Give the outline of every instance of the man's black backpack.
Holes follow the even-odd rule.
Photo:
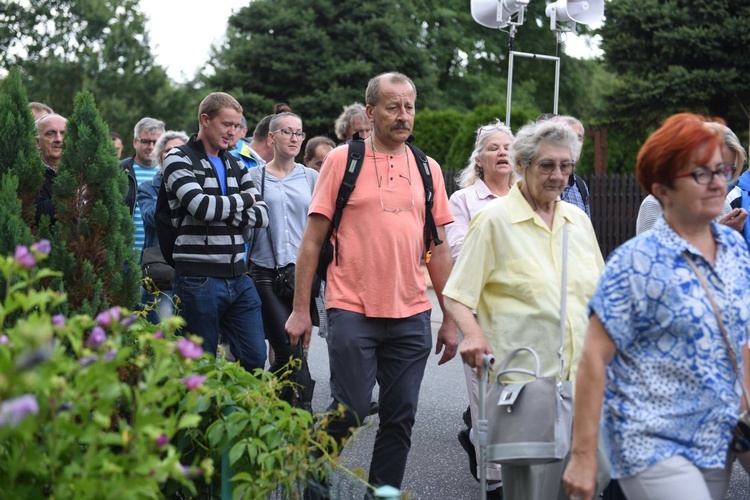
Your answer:
[[[183,206],[180,206],[180,218],[178,227],[172,226],[171,214],[166,187],[166,179],[163,179],[157,198],[154,215],[155,228],[160,248],[165,261],[171,266],[175,268],[174,251],[175,243],[180,231],[181,226],[187,211]],[[202,163],[196,152],[189,145],[185,144],[177,147],[189,158],[192,164],[193,168],[199,168]],[[234,174],[239,184],[242,177],[241,168],[235,158],[227,153]]]
[[[325,282],[327,278],[327,271],[329,264],[335,259],[338,266],[338,248],[337,231],[340,224],[343,210],[354,188],[363,163],[365,148],[364,140],[360,139],[359,134],[355,133],[354,138],[348,143],[349,153],[346,170],[336,200],[336,205],[332,221],[325,241],[321,249],[317,270],[318,277]],[[434,202],[434,192],[432,175],[426,155],[418,148],[410,143],[413,137],[409,136],[407,144],[416,158],[425,191],[425,227],[424,231],[425,245],[425,259],[428,263],[431,255],[430,244],[440,245],[442,241],[438,238],[437,229],[431,210]],[[335,243],[330,242],[332,237]]]

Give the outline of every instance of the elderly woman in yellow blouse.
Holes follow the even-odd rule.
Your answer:
[[[480,370],[484,356],[492,352],[498,360],[504,360],[516,347],[527,346],[537,351],[542,363],[542,376],[557,376],[559,368],[560,325],[563,237],[563,225],[568,227],[568,267],[566,324],[563,354],[566,379],[574,380],[587,326],[587,302],[591,297],[604,264],[592,225],[585,213],[575,206],[561,202],[559,197],[574,169],[581,143],[568,124],[548,121],[527,125],[519,131],[511,147],[511,158],[516,174],[522,178],[507,195],[491,202],[473,218],[461,251],[444,291],[445,307],[464,335],[460,350],[464,362]],[[503,466],[505,497],[514,500],[545,500],[564,497],[561,482],[564,464],[560,461],[542,465],[524,466]],[[608,471],[602,470],[603,484],[608,480]],[[471,313],[476,308],[477,318]]]

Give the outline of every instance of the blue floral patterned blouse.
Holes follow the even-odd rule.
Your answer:
[[[711,228],[718,244],[715,266],[704,259],[700,252],[671,229],[662,217],[652,229],[628,241],[614,252],[607,263],[589,307],[598,316],[618,349],[608,368],[602,422],[602,431],[614,478],[631,477],[670,457],[680,455],[701,468],[723,468],[733,428],[737,421],[740,406],[739,387],[711,305],[698,279],[682,254],[686,249],[703,273],[717,303],[734,349],[741,363],[741,351],[747,340],[747,323],[750,316],[750,253],[739,232],[712,222]]]

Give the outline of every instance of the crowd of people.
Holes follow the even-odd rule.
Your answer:
[[[465,369],[469,405],[458,440],[467,454],[471,475],[486,477],[487,499],[597,498],[613,478],[628,498],[724,499],[735,455],[747,464],[750,436],[739,433],[738,418],[749,406],[742,390],[750,379],[749,323],[750,295],[750,179],[742,172],[747,156],[735,134],[719,120],[682,112],[669,118],[647,139],[638,156],[635,173],[647,197],[638,218],[638,235],[616,250],[604,263],[591,221],[588,187],[575,172],[584,141],[584,125],[572,116],[543,115],[515,132],[498,120],[480,127],[455,193],[448,199],[440,165],[410,147],[418,89],[407,75],[390,72],[370,79],[363,104],[347,105],[334,125],[339,144],[324,136],[306,139],[302,117],[283,104],[259,121],[250,137],[241,103],[224,92],[211,93],[200,103],[198,133],[165,130],[165,123],[147,116],[134,125],[134,155],[119,162],[130,183],[126,199],[134,221],[136,250],[158,246],[155,213],[160,191],[165,193],[172,225],[177,231],[172,289],[142,289],[141,303],[153,322],[173,313],[171,295],[179,296],[186,331],[202,337],[204,350],[214,353],[224,341],[233,357],[248,370],[265,368],[294,378],[306,364],[287,369],[290,360],[305,358],[314,324],[324,331],[329,354],[331,409],[343,405],[344,413],[321,424],[339,445],[374,411],[379,417],[368,482],[401,488],[426,363],[433,348],[441,365],[460,353]],[[478,382],[486,354],[514,365],[519,346],[534,350],[542,374],[575,386],[571,449],[566,459],[531,465],[478,463]],[[51,193],[65,135],[65,118],[32,102],[46,175],[36,214],[54,217]],[[424,264],[444,315],[433,346]],[[312,476],[304,498],[326,498],[328,476]],[[504,383],[524,383],[524,374],[508,373]],[[281,395],[295,405],[299,396],[289,389]],[[352,155],[354,141],[361,145],[364,155]],[[376,382],[381,388],[376,402],[370,401]],[[122,136],[112,133],[113,144],[122,148]],[[330,245],[329,266],[319,265]]]

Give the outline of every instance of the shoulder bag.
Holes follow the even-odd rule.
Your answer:
[[[486,459],[493,462],[512,465],[529,465],[542,464],[561,460],[568,454],[570,447],[573,412],[572,393],[572,382],[563,380],[564,372],[563,348],[564,344],[567,291],[567,224],[563,224],[563,237],[562,281],[560,323],[559,372],[557,377],[542,377],[539,356],[532,347],[524,346],[513,351],[502,362],[486,397],[488,447],[486,451]],[[529,354],[534,363],[533,368],[507,368],[511,360],[521,353]],[[521,373],[532,377],[531,381],[505,384],[501,379],[507,373]]]

